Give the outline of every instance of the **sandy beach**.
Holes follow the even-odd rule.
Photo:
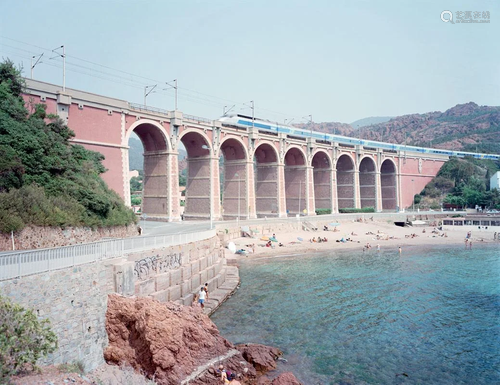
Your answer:
[[[329,250],[356,250],[361,251],[369,245],[369,250],[392,250],[404,252],[405,248],[409,246],[440,245],[453,245],[465,248],[465,242],[467,231],[460,229],[449,231],[441,231],[432,226],[420,227],[399,227],[388,221],[359,221],[346,220],[337,222],[338,226],[329,226],[327,231],[323,230],[323,224],[318,224],[318,231],[309,231],[294,229],[276,231],[269,234],[254,234],[254,238],[242,237],[233,240],[237,250],[244,249],[248,254],[233,254],[237,258],[261,257],[271,255],[296,254],[305,254]],[[471,232],[470,241],[467,242],[467,249],[472,242],[472,249],[476,245],[494,242],[494,231],[477,230]],[[267,239],[271,238],[274,233],[278,242],[271,242],[272,247],[266,247]],[[327,242],[317,242],[318,237],[327,239]],[[314,237],[316,242],[311,242]],[[231,257],[231,253],[225,255]]]

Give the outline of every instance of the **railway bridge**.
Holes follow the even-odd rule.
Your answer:
[[[268,132],[256,126],[242,127],[223,125],[219,120],[210,120],[184,114],[180,111],[166,111],[73,89],[62,91],[60,86],[33,80],[26,79],[27,86],[24,97],[29,107],[40,102],[46,104],[48,113],[58,114],[76,134],[72,142],[105,155],[104,165],[108,170],[102,177],[129,205],[130,199],[128,141],[134,131],[141,140],[144,148],[143,213],[167,221],[181,220],[180,207],[178,152],[181,142],[187,151],[187,175],[185,219],[226,219],[266,217],[282,217],[304,213],[313,215],[316,209],[327,209],[334,213],[343,208],[374,207],[376,211],[393,211],[410,206],[413,198],[437,173],[449,156],[344,144],[329,139],[321,140],[310,136]]]

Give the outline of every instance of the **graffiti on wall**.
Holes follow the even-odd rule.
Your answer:
[[[144,280],[150,277],[151,275],[163,273],[181,266],[182,257],[182,253],[175,253],[171,254],[162,256],[158,255],[146,258],[136,261],[134,270],[134,274],[139,280]]]

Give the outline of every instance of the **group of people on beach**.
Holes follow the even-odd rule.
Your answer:
[[[316,237],[314,237],[309,241],[312,243],[319,243],[326,242],[328,241],[326,237],[318,237],[316,240]]]

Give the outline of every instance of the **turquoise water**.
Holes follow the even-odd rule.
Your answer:
[[[246,259],[240,264],[241,288],[212,317],[222,334],[233,343],[261,343],[281,348],[288,363],[280,363],[279,372],[292,371],[305,385],[314,384],[500,384],[500,247],[494,245],[469,251],[457,246],[420,248],[405,248],[400,256],[397,252],[332,252],[328,255],[289,256],[254,260]]]

